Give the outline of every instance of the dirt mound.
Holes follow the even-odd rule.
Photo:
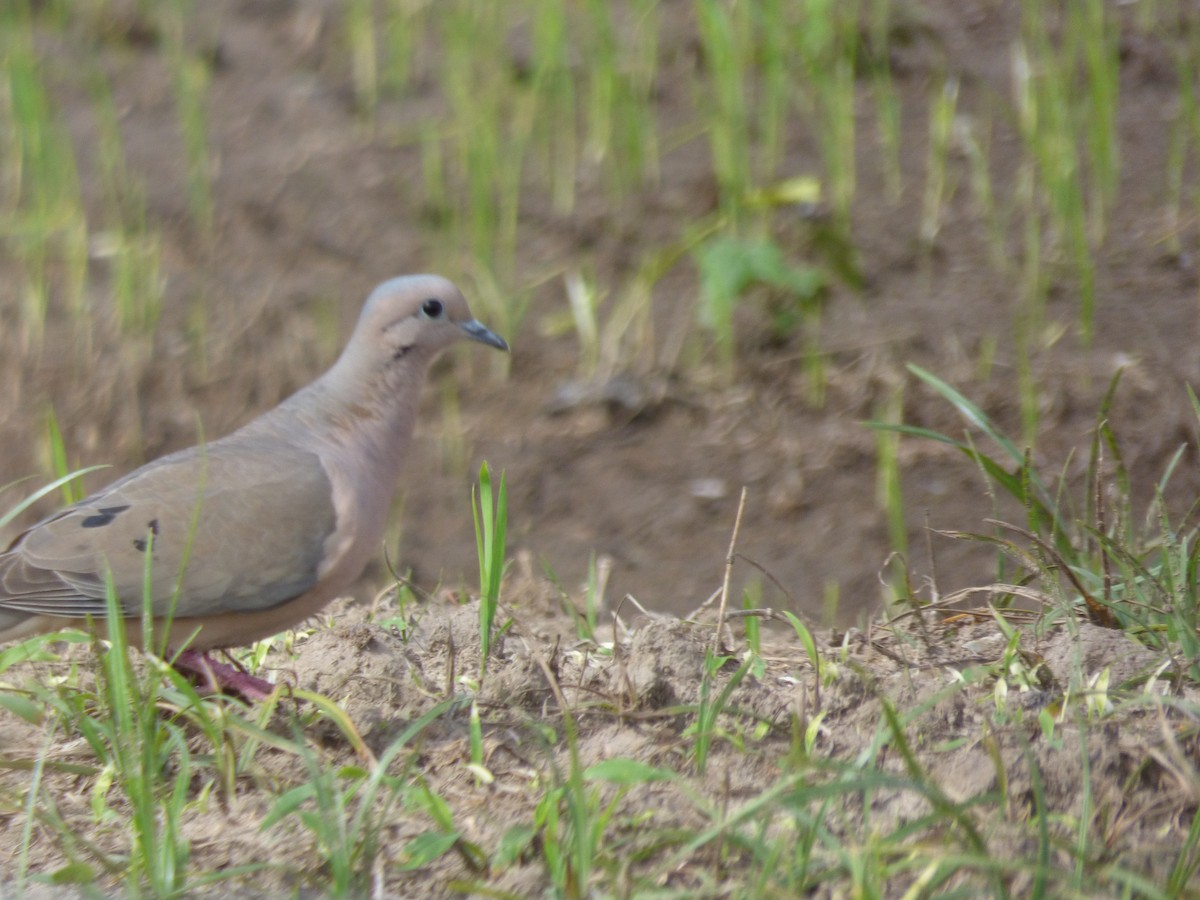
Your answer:
[[[832,840],[859,842],[865,833],[932,835],[954,821],[955,842],[989,858],[1018,860],[1038,855],[1038,822],[1056,842],[1077,840],[1081,830],[1120,865],[1161,882],[1168,877],[1200,796],[1194,774],[1200,764],[1197,688],[1171,689],[1170,662],[1120,633],[1069,620],[1007,636],[992,616],[928,611],[870,628],[816,634],[819,670],[793,634],[766,634],[760,655],[747,655],[744,644],[714,655],[714,625],[648,614],[615,625],[616,641],[599,643],[519,622],[540,600],[533,590],[529,602],[498,612],[499,637],[481,677],[477,604],[443,593],[414,610],[339,604],[324,625],[273,648],[267,664],[286,687],[262,726],[278,737],[260,745],[231,792],[197,804],[185,819],[191,864],[199,871],[270,861],[252,882],[266,893],[325,881],[330,851],[301,817],[276,814],[281,799],[308,784],[390,760],[389,792],[377,823],[376,884],[393,892],[451,896],[449,885],[475,884],[520,895],[546,888],[547,796],[564,803],[579,772],[579,800],[614,817],[601,830],[635,860],[627,877],[694,889],[710,885],[713,844],[699,837],[681,843],[666,835],[742,834],[742,828],[779,841],[809,819]],[[55,814],[99,851],[120,854],[129,834],[92,823],[88,796],[100,789],[87,742],[72,738],[47,743],[43,726],[5,719],[4,759],[45,758],[44,789],[56,798]],[[29,846],[28,872],[59,871],[72,857],[71,845],[50,841]],[[67,663],[26,663],[12,670],[51,688],[55,667],[92,665],[86,645]],[[0,776],[3,796],[20,797],[25,781],[20,766]],[[1005,877],[1013,893],[1033,889],[1037,866]],[[724,865],[758,865],[736,839]],[[421,855],[431,834],[451,835],[441,853]],[[18,828],[21,805],[0,812]],[[200,732],[191,733],[195,753],[205,746]],[[5,841],[6,866],[17,849]]]

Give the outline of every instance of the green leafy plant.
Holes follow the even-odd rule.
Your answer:
[[[473,492],[473,509],[478,555],[481,588],[480,605],[481,679],[486,669],[487,661],[495,635],[494,625],[505,564],[507,512],[507,498],[505,478],[503,472],[494,495],[490,473],[486,462],[481,465],[477,495]]]
[[[408,724],[376,760],[367,753],[367,764],[325,767],[298,735],[295,745],[305,764],[308,779],[278,796],[260,826],[260,830],[269,830],[293,814],[313,836],[317,851],[327,866],[331,880],[329,886],[335,896],[352,896],[366,884],[382,848],[386,826],[396,808],[405,801],[411,791],[408,764],[402,765],[398,775],[390,770],[403,753],[413,753],[412,744],[430,724],[456,706],[456,700],[442,702]]]
[[[732,377],[735,355],[734,312],[749,288],[762,285],[776,292],[776,299],[768,306],[774,331],[780,336],[787,335],[803,324],[813,325],[819,314],[821,301],[828,286],[827,275],[815,267],[794,265],[787,260],[777,243],[767,240],[745,240],[721,237],[702,244],[696,252],[700,276],[701,302],[698,311],[700,323],[715,337],[720,364],[726,377]]]
[[[685,730],[684,736],[693,738],[692,760],[699,774],[705,773],[713,742],[717,737],[738,741],[732,732],[719,728],[718,718],[727,711],[730,697],[755,664],[753,654],[747,657],[714,696],[714,681],[721,668],[728,662],[728,658],[715,655],[708,651],[705,660],[705,673],[701,682],[695,722]]]
[[[1150,646],[1169,652],[1189,678],[1200,676],[1200,601],[1195,576],[1200,567],[1196,526],[1172,522],[1166,507],[1167,487],[1185,448],[1178,449],[1156,486],[1152,514],[1143,530],[1136,529],[1129,515],[1130,481],[1109,414],[1120,380],[1120,372],[1113,378],[1099,410],[1087,463],[1083,503],[1069,504],[1073,493],[1063,476],[1054,488],[1033,465],[1031,449],[1021,450],[983,410],[957,390],[918,366],[908,368],[957,410],[969,430],[963,440],[922,428],[877,422],[870,426],[953,445],[977,466],[995,496],[1014,500],[1023,518],[1022,526],[992,518],[993,535],[948,531],[951,536],[995,546],[998,552],[998,581],[1005,581],[1004,565],[1014,559],[1023,571],[1022,581],[1039,577],[1050,589],[1044,596],[1062,598],[1055,615],[1070,613],[1105,627],[1121,629]],[[1001,450],[998,456],[984,451],[969,434],[975,429]],[[1105,501],[1102,478],[1111,478],[1120,498],[1114,510],[1112,501]],[[1103,475],[1106,459],[1115,466],[1112,476]],[[1200,401],[1193,399],[1196,415],[1200,419]]]

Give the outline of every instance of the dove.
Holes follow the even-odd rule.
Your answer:
[[[0,555],[0,642],[80,625],[106,635],[106,585],[111,583],[124,615],[130,644],[141,645],[144,600],[147,596],[155,638],[174,651],[173,665],[215,690],[226,689],[250,699],[263,699],[276,686],[208,657],[208,651],[251,643],[300,623],[350,587],[378,549],[412,435],[426,369],[438,353],[463,338],[507,351],[507,342],[474,318],[462,293],[448,280],[429,274],[386,280],[369,295],[345,350],[327,372],[268,412],[222,438],[158,458],[22,532]]]

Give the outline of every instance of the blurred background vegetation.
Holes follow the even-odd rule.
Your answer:
[[[613,428],[673,405],[699,405],[706,416],[647,440],[644,457],[676,453],[687,512],[670,525],[678,542],[693,541],[683,522],[713,519],[700,545],[718,552],[740,481],[761,488],[762,504],[751,501],[747,535],[802,528],[817,556],[792,566],[787,541],[763,548],[764,564],[789,585],[804,583],[809,607],[851,593],[853,610],[875,601],[874,573],[889,549],[907,552],[930,502],[954,504],[959,489],[921,471],[946,459],[904,449],[894,432],[850,438],[821,423],[867,419],[951,426],[953,411],[904,372],[914,361],[971,390],[1019,443],[1062,466],[1117,367],[1132,366],[1157,403],[1142,414],[1161,440],[1144,450],[1148,468],[1174,453],[1194,328],[1198,9],[1180,0],[952,4],[898,0],[626,0],[219,2],[120,0],[11,0],[0,6],[0,296],[6,473],[48,476],[78,462],[130,463],[232,427],[312,377],[335,353],[367,288],[397,271],[439,270],[462,282],[480,317],[515,342],[508,399],[464,400],[452,381],[439,381],[441,468],[463,481],[487,433],[552,412],[569,414],[535,434],[595,433],[580,408],[605,408]],[[731,455],[708,467],[679,448],[682,434],[722,431]],[[516,536],[539,550],[537,513],[519,493],[532,476],[513,479]],[[864,525],[850,534],[804,515],[833,501]],[[819,545],[864,547],[853,579],[821,566],[848,564]],[[586,448],[558,443],[529,458],[539,472]],[[623,554],[603,544],[612,522],[581,530],[579,548]],[[824,495],[816,483],[832,465],[855,475]],[[520,467],[515,438],[492,448],[497,463]]]

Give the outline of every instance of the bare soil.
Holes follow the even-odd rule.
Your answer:
[[[738,550],[765,572],[763,605],[799,612],[852,661],[818,700],[804,652],[778,636],[766,678],[742,684],[733,699],[770,725],[765,737],[746,752],[720,742],[700,788],[733,801],[763,788],[791,746],[790,716],[825,711],[817,752],[850,759],[874,736],[883,698],[921,718],[928,743],[914,750],[956,799],[994,788],[997,768],[978,739],[990,686],[941,694],[965,638],[989,642],[976,661],[999,659],[995,624],[943,625],[922,640],[870,633],[890,544],[877,490],[876,435],[864,426],[904,384],[904,421],[960,435],[957,414],[904,370],[915,362],[963,390],[1013,435],[1019,434],[1014,284],[995,274],[961,155],[949,161],[955,189],[934,247],[923,247],[917,235],[926,163],[929,95],[947,73],[958,78],[960,116],[991,123],[990,159],[999,197],[1009,194],[1022,154],[1009,120],[1015,3],[902,3],[892,62],[902,103],[901,197],[887,193],[868,87],[857,110],[859,183],[852,228],[866,287],[834,286],[818,341],[830,350],[827,405],[808,404],[799,335],[780,342],[752,307],[739,320],[739,367],[734,385],[722,385],[704,347],[691,369],[640,359],[626,375],[640,393],[631,407],[601,401],[558,407],[559,390],[577,375],[578,351],[572,337],[546,337],[544,323],[565,306],[561,274],[584,265],[606,286],[627,279],[641,249],[670,241],[716,203],[707,148],[701,136],[666,150],[660,184],[612,210],[603,199],[598,173],[582,171],[577,211],[564,217],[532,183],[522,215],[516,268],[534,295],[506,374],[465,353],[440,368],[428,392],[389,555],[431,598],[416,633],[404,640],[351,606],[297,645],[298,658],[273,660],[302,686],[338,697],[375,752],[472,666],[473,608],[448,602],[435,588],[474,583],[469,482],[481,459],[508,474],[511,545],[533,573],[548,567],[576,600],[592,553],[610,558],[609,607],[629,593],[656,616],[692,611],[719,587],[740,489],[749,490]],[[64,35],[42,35],[57,102],[77,148],[88,209],[103,211],[93,100],[72,69],[76,41],[95,45],[115,92],[129,168],[143,181],[150,220],[162,232],[166,306],[153,338],[101,330],[82,341],[60,304],[52,308],[46,348],[32,356],[16,337],[17,264],[0,256],[1,469],[10,479],[43,471],[43,411],[53,404],[74,464],[112,463],[88,481],[89,489],[158,454],[231,430],[311,379],[331,362],[370,288],[385,277],[428,268],[440,236],[421,204],[420,150],[389,125],[438,114],[436,86],[419,78],[405,98],[385,100],[374,129],[355,111],[337,4],[320,0],[210,0],[199,13],[197,35],[215,62],[208,109],[216,220],[212,237],[199,235],[187,210],[185,158],[162,47],[140,30],[135,8],[103,26],[84,17]],[[1141,505],[1179,446],[1188,445],[1168,498],[1178,510],[1191,507],[1200,484],[1187,386],[1198,384],[1196,222],[1167,233],[1166,134],[1180,107],[1167,49],[1131,31],[1121,46],[1120,199],[1097,257],[1097,329],[1090,345],[1078,335],[1078,298],[1065,262],[1057,259],[1042,350],[1033,361],[1040,399],[1039,463],[1078,482],[1101,398],[1115,372],[1126,369],[1111,418]],[[631,622],[617,659],[580,658],[563,649],[574,637],[553,591],[532,575],[508,585],[508,611],[518,619],[480,696],[488,713],[487,759],[498,781],[483,792],[465,774],[465,729],[427,735],[420,770],[457,808],[471,839],[489,847],[502,823],[532,819],[524,786],[532,772],[563,763],[564,748],[539,745],[526,723],[558,710],[545,663],[574,703],[603,696],[607,706],[580,719],[584,763],[615,754],[681,768],[681,719],[670,710],[694,701],[710,629],[669,618]],[[1082,740],[1097,806],[1109,810],[1112,855],[1158,878],[1196,809],[1196,784],[1177,774],[1198,763],[1195,730],[1176,744],[1154,715],[1129,713],[1085,734],[1066,724],[1063,753],[1016,727],[995,736],[1014,809],[1029,811],[1032,752],[1055,810],[1078,810]],[[991,582],[995,557],[968,543],[935,540],[936,569],[926,553],[927,526],[976,530],[994,508],[976,470],[944,445],[905,441],[900,452],[915,580],[935,575],[938,593]],[[228,807],[215,805],[188,825],[199,866],[272,858],[303,880],[315,865],[301,835],[257,831],[266,801],[249,782]],[[1056,626],[1036,646],[1060,689],[1138,651],[1124,635]],[[698,57],[689,3],[668,3],[658,98],[664,122],[682,119]],[[655,317],[665,347],[691,325],[697,290],[696,271],[685,261],[656,286]],[[455,856],[387,885],[395,893],[438,892],[447,879],[477,877]],[[799,121],[788,132],[787,172],[821,171],[816,135]],[[696,815],[668,786],[634,797],[662,822]],[[448,379],[456,386],[468,465],[456,464],[442,401]],[[533,866],[512,868],[495,886],[523,895],[540,889]],[[879,794],[877,816],[911,816],[923,800]],[[33,737],[4,723],[3,756],[34,752]],[[87,787],[56,775],[55,785],[86,819]],[[103,310],[111,272],[94,260],[90,301]],[[362,598],[388,582],[382,564],[363,582]],[[114,850],[125,836],[116,827],[91,837]],[[995,365],[981,372],[981,347],[996,340]],[[470,288],[471,262],[443,273]],[[734,595],[759,568],[739,562]],[[82,758],[80,748],[63,747],[57,759]]]

